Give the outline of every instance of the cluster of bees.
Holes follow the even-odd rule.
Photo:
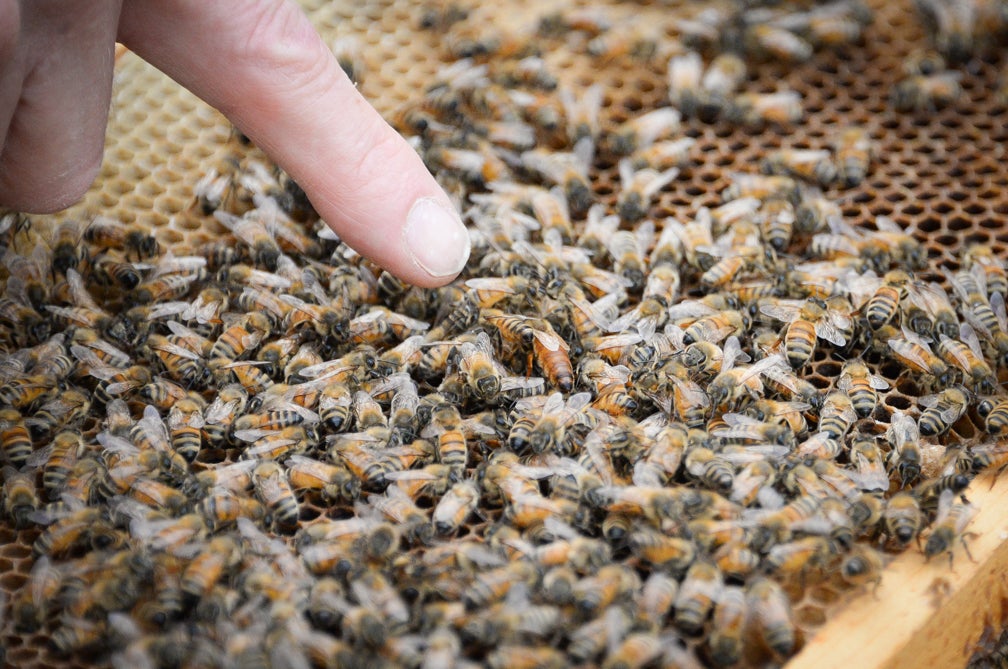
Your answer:
[[[670,55],[668,37],[639,38],[601,11],[540,16],[534,40],[495,33],[452,6],[425,14],[423,28],[445,30],[451,66],[394,119],[461,206],[472,231],[473,255],[460,280],[434,291],[409,287],[352,252],[319,221],[296,184],[254,160],[211,171],[197,184],[191,213],[222,229],[219,242],[163,249],[149,229],[103,218],[50,227],[12,213],[0,219],[0,450],[5,520],[34,538],[32,570],[2,608],[18,634],[43,630],[59,654],[98,653],[117,666],[718,667],[779,662],[800,648],[809,629],[793,607],[813,588],[872,589],[888,554],[909,548],[951,561],[975,510],[963,494],[975,474],[1007,464],[1008,397],[997,382],[1008,361],[1007,273],[1003,261],[982,244],[963,249],[952,268],[932,268],[922,243],[883,216],[855,227],[823,189],[855,187],[870,173],[877,149],[865,128],[837,128],[826,149],[771,152],[755,172],[733,173],[717,207],[698,207],[690,221],[662,216],[656,201],[696,159],[684,119],[754,126],[791,123],[802,116],[797,93],[745,93],[747,64],[768,58],[809,59],[813,50],[859,40],[870,17],[859,3],[843,1],[802,8],[717,9],[675,22],[681,45]],[[668,101],[615,125],[602,124],[603,90],[565,87],[535,51],[534,47],[583,48],[593,59],[662,58],[667,65]],[[616,193],[602,192],[599,173],[618,174]],[[962,40],[935,40],[952,61]],[[341,60],[349,72],[366,71],[350,51]]]

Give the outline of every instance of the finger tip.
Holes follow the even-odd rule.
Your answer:
[[[455,279],[464,268],[470,255],[470,241],[468,232],[455,209],[438,198],[422,197],[415,201],[408,213],[402,235],[407,256],[417,270],[413,283],[427,287],[444,285]]]

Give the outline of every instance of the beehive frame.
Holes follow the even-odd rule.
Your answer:
[[[996,98],[1001,61],[996,58],[970,60],[963,83],[964,99],[935,113],[897,114],[888,105],[887,92],[900,75],[901,59],[924,42],[924,34],[912,11],[895,3],[879,6],[863,45],[844,47],[797,67],[768,63],[754,69],[753,88],[773,91],[781,81],[803,93],[806,119],[798,126],[755,133],[720,124],[691,123],[688,131],[697,137],[694,167],[662,196],[657,209],[664,215],[687,217],[701,205],[717,205],[728,171],[756,163],[768,151],[781,146],[819,148],[827,143],[830,127],[853,122],[867,126],[879,145],[879,158],[869,179],[858,188],[831,194],[843,202],[845,216],[860,222],[887,214],[926,243],[931,262],[949,264],[963,243],[987,242],[1004,258],[1008,241],[1007,167],[1000,159],[1007,136],[1005,104]],[[857,649],[859,665],[874,656],[873,666],[922,666],[939,658],[956,664],[969,657],[985,626],[999,628],[1003,618],[1002,592],[1005,552],[998,507],[1006,492],[1005,483],[977,481],[969,496],[981,509],[972,527],[980,535],[970,545],[976,564],[958,554],[951,574],[943,562],[924,565],[913,549],[890,564],[879,590],[862,594],[811,640],[792,666],[825,666],[826,658],[841,666],[838,646]],[[214,238],[223,231],[206,219],[191,217],[193,183],[211,165],[229,158],[235,150],[230,127],[220,116],[128,53],[118,66],[106,156],[101,177],[81,204],[51,220],[105,213],[152,226],[163,244]],[[440,66],[436,35],[416,30],[420,7],[392,2],[355,7],[336,3],[306,7],[315,22],[326,35],[355,34],[363,41],[369,70],[361,82],[361,91],[387,114],[408,100],[415,83],[432,77]],[[653,107],[666,96],[666,84],[657,73],[644,68],[625,78],[626,59],[595,72],[575,57],[558,53],[549,64],[577,85],[603,84],[607,93],[605,120],[622,121],[636,109]],[[3,589],[14,590],[23,583],[34,533],[1,527],[0,567]],[[42,637],[18,638],[8,627],[3,636],[11,664],[29,666],[61,666],[64,661],[44,651]],[[642,7],[632,2],[614,5],[613,15],[677,11],[677,7]],[[507,10],[512,21],[547,8],[534,3],[517,2]],[[979,591],[991,605],[981,615],[953,615],[968,609]],[[907,623],[901,634],[886,621],[910,611],[921,623]],[[600,196],[616,178],[614,166],[600,166]],[[861,647],[854,631],[889,631]],[[498,8],[482,7],[473,11],[489,16]],[[928,633],[940,627],[947,636]]]

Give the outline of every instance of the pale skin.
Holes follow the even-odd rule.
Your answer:
[[[111,91],[115,44],[117,40],[222,112],[302,186],[319,214],[350,246],[406,281],[425,288],[446,284],[460,272],[468,256],[469,241],[455,208],[414,151],[360,95],[297,4],[285,0],[0,0],[0,206],[31,213],[54,213],[78,201],[96,178],[101,162]]]

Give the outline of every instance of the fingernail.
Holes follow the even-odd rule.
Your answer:
[[[457,214],[433,198],[421,198],[415,202],[408,214],[404,235],[407,248],[414,261],[425,271],[433,277],[455,276],[464,268],[470,252],[470,244],[468,232]]]

